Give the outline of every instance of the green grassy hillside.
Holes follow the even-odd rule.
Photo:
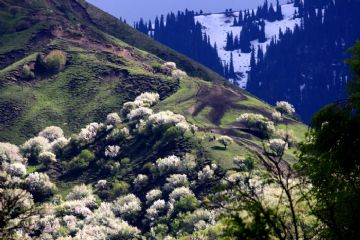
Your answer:
[[[210,146],[211,152],[214,158],[224,158],[224,166],[232,167],[231,158],[236,155],[247,154],[254,144],[259,144],[259,138],[245,131],[236,123],[236,119],[241,114],[247,112],[260,113],[270,118],[273,108],[241,90],[227,85],[220,76],[199,64],[156,42],[84,1],[34,1],[30,2],[0,0],[1,7],[0,14],[1,21],[0,52],[1,65],[0,76],[0,141],[9,141],[18,144],[37,133],[46,126],[55,125],[62,127],[68,135],[77,131],[85,124],[103,119],[110,112],[119,111],[123,103],[146,91],[154,91],[159,93],[163,101],[156,107],[160,109],[168,109],[186,116],[188,120],[200,127],[205,137],[212,134],[229,135],[237,140],[231,151],[221,151],[215,146]],[[22,71],[23,65],[33,66],[38,53],[46,55],[55,48],[66,53],[67,62],[63,70],[57,73],[36,74],[34,79],[24,78]],[[186,71],[190,76],[179,81],[157,71],[158,66],[168,60],[176,62],[179,68]],[[294,130],[299,140],[303,137],[306,127],[300,123],[290,119],[288,123],[289,128]]]
[[[71,0],[0,0],[0,179],[9,174],[17,177],[4,179],[6,191],[16,194],[15,186],[29,192],[38,206],[45,204],[52,211],[34,214],[44,220],[31,223],[32,229],[23,229],[31,239],[219,239],[222,227],[220,212],[225,209],[211,204],[211,198],[229,187],[228,177],[232,177],[235,182],[254,170],[256,177],[266,176],[269,169],[260,159],[268,154],[276,157],[277,151],[271,148],[268,137],[289,145],[281,161],[281,170],[288,171],[296,160],[297,143],[303,139],[307,127],[290,114],[281,115],[282,119],[277,122],[273,116],[275,109],[245,91],[232,86],[214,72],[141,34],[107,14],[83,1]],[[260,114],[265,117],[259,130],[237,119],[244,113]],[[160,192],[160,196],[148,197],[150,191]],[[56,222],[50,230],[43,226],[52,221]],[[20,234],[9,230],[3,232],[12,236]],[[73,219],[76,227],[70,226],[67,221]],[[24,209],[16,209],[10,219]],[[267,123],[274,128],[270,132]],[[12,145],[4,142],[10,142],[20,146]]]

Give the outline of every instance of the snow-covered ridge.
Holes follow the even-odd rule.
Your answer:
[[[219,56],[224,63],[230,63],[230,54],[233,53],[234,68],[239,77],[237,82],[241,88],[246,88],[247,80],[247,73],[250,69],[250,63],[251,53],[242,53],[241,50],[229,51],[225,51],[227,33],[233,32],[234,36],[238,35],[239,37],[242,27],[237,26],[233,26],[234,16],[238,16],[240,12],[233,12],[232,16],[226,15],[225,13],[215,14],[209,14],[199,15],[195,17],[195,20],[203,26],[203,32],[209,36],[212,44],[217,44]],[[288,28],[293,30],[297,24],[300,25],[300,18],[295,18],[295,14],[298,9],[292,4],[281,5],[284,20],[272,22],[265,21],[265,32],[267,41],[261,44],[257,39],[251,42],[252,45],[256,50],[260,44],[265,53],[267,44],[270,44],[272,38],[274,37],[278,38],[280,27],[283,32]],[[241,79],[241,72],[243,76]]]

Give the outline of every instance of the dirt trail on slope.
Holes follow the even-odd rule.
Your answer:
[[[212,108],[212,109],[207,117],[213,124],[218,125],[220,124],[220,121],[226,112],[226,111],[235,106],[238,106],[237,102],[241,100],[245,100],[248,98],[243,94],[232,90],[223,86],[219,85],[212,86],[210,87],[202,85],[198,91],[196,98],[196,104],[189,108],[187,112],[193,116],[197,116],[204,108],[208,106]]]

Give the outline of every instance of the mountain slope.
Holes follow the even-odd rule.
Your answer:
[[[291,167],[296,161],[297,142],[303,140],[306,126],[297,120],[290,105],[276,109],[242,90],[224,81],[218,75],[122,24],[107,22],[115,19],[88,4],[72,0],[38,0],[16,1],[0,0],[1,35],[0,56],[2,60],[0,75],[0,199],[5,213],[0,216],[0,239],[51,239],[192,239],[197,236],[220,236],[222,227],[220,216],[225,209],[210,203],[217,193],[222,197],[235,183],[249,182],[248,172],[263,178],[272,168],[263,161],[265,156],[277,156],[281,147],[280,174],[289,178],[293,175]],[[279,213],[286,224],[290,218],[284,210]],[[16,221],[22,216],[27,221]],[[264,180],[264,186],[273,183]],[[165,62],[166,58],[177,62]],[[133,40],[139,48],[131,45]],[[202,232],[206,228],[210,228],[209,232]]]
[[[1,131],[0,140],[20,143],[49,125],[57,125],[63,127],[66,133],[76,132],[86,123],[103,119],[109,112],[119,111],[123,103],[146,91],[154,91],[160,94],[161,100],[174,95],[163,103],[164,107],[183,114],[205,130],[241,136],[240,130],[233,129],[239,115],[247,111],[261,113],[269,117],[274,109],[237,88],[225,87],[223,79],[210,70],[155,42],[149,38],[87,3],[82,1],[40,1],[35,4],[25,3],[21,1],[12,2],[1,0],[1,5],[4,6],[0,16],[11,21],[6,21],[7,26],[1,36],[0,58],[4,59],[0,74],[1,80],[0,103],[1,119],[0,123]],[[38,53],[46,55],[53,49],[61,50],[66,53],[67,62],[63,70],[57,73],[36,74],[34,79],[23,77],[23,65],[34,67]],[[157,57],[175,60],[179,67],[191,75],[199,75],[212,83],[191,77],[180,81],[158,71],[158,67],[165,61]],[[152,55],[124,42],[133,42],[137,47],[149,49],[158,56]],[[292,120],[295,129],[302,124]],[[15,36],[18,40],[12,41]],[[113,37],[108,33],[114,33]]]

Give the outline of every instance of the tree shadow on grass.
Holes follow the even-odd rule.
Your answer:
[[[224,151],[227,149],[225,147],[221,146],[212,146],[214,147],[210,147],[214,150],[220,151]]]

